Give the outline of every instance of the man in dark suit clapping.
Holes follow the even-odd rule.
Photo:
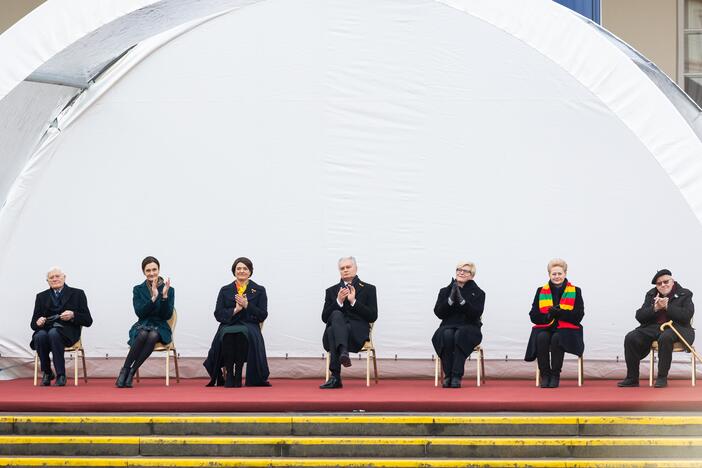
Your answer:
[[[351,366],[349,352],[358,352],[369,338],[370,324],[377,320],[377,302],[375,286],[361,281],[357,275],[357,265],[355,257],[344,257],[337,261],[341,278],[339,283],[327,288],[322,315],[322,321],[326,323],[323,339],[324,349],[330,352],[330,364],[329,368],[331,375],[328,381],[321,385],[321,389],[342,388],[341,371],[341,364],[345,367]]]
[[[82,325],[88,327],[93,323],[87,303],[87,299],[83,290],[72,288],[65,284],[65,275],[60,268],[54,267],[47,274],[47,281],[50,287],[36,296],[35,307],[30,325],[34,332],[30,346],[37,351],[40,361],[43,374],[41,385],[49,386],[54,377],[51,367],[50,352],[52,353],[56,372],[56,386],[64,386],[66,382],[64,354],[64,346],[71,346],[80,339]]]

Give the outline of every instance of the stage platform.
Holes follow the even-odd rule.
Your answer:
[[[205,379],[182,379],[166,388],[164,379],[143,379],[131,389],[115,388],[113,379],[90,379],[87,384],[81,380],[76,388],[71,379],[66,387],[34,387],[31,379],[0,380],[0,412],[166,412],[170,413],[225,412],[349,412],[354,411],[389,412],[570,412],[699,411],[702,406],[702,388],[691,387],[689,380],[674,380],[664,389],[649,388],[645,380],[640,388],[618,388],[615,380],[587,380],[582,388],[574,381],[563,381],[559,389],[543,389],[535,387],[533,380],[492,380],[477,388],[474,380],[467,380],[461,389],[434,388],[433,380],[383,380],[366,388],[365,380],[344,379],[344,389],[319,390],[320,380],[273,379],[271,387],[231,388],[205,387]]]

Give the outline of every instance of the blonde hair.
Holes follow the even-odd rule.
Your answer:
[[[461,261],[457,263],[456,268],[460,268],[467,267],[467,268],[470,272],[471,276],[475,277],[476,270],[476,266],[473,262],[465,261]]]
[[[564,271],[564,273],[568,273],[567,272],[568,267],[566,261],[560,258],[554,258],[548,262],[547,269],[549,275],[552,269],[552,268],[557,266],[562,268]]]

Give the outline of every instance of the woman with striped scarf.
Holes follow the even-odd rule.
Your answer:
[[[548,264],[549,282],[538,288],[530,312],[530,320],[534,323],[524,359],[531,362],[537,359],[541,379],[540,388],[557,388],[559,384],[561,371],[565,352],[576,355],[581,356],[584,350],[583,333],[581,322],[584,315],[584,305],[580,288],[575,286],[566,279],[567,263],[561,259],[553,259]]]

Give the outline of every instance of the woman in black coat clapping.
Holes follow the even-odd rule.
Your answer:
[[[485,294],[473,280],[476,270],[475,264],[470,262],[459,262],[456,269],[456,276],[447,287],[442,288],[439,292],[434,311],[435,315],[442,320],[440,326],[433,335],[432,342],[436,352],[440,357],[445,377],[442,386],[446,388],[460,388],[464,370],[465,361],[474,349],[482,340],[481,328],[482,324],[481,319],[484,307]]]
[[[232,266],[232,272],[236,278],[234,282],[222,287],[219,293],[214,314],[219,325],[206,360],[203,364],[211,378],[207,386],[222,385],[229,387],[242,387],[243,362],[247,362],[245,386],[271,386],[268,381],[269,373],[264,341],[261,331],[261,324],[267,317],[267,295],[264,287],[250,280],[253,270],[253,264],[248,258],[240,257],[235,260]],[[221,370],[223,366],[226,370],[226,379],[224,381]]]

